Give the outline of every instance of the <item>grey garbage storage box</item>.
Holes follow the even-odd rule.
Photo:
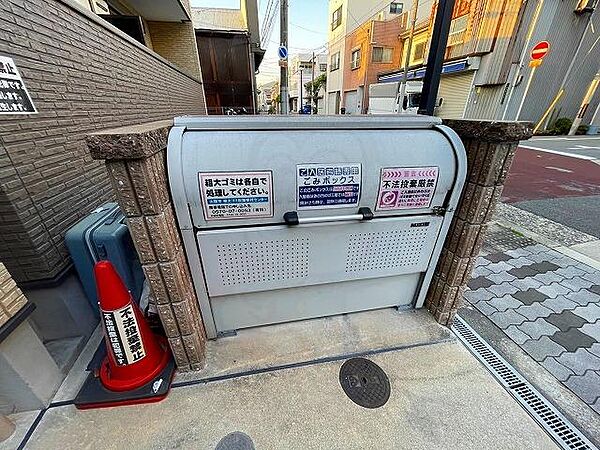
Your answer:
[[[348,117],[232,116],[226,117],[177,117],[169,137],[167,155],[170,186],[179,225],[207,333],[210,339],[240,328],[388,307],[421,308],[466,177],[466,158],[463,146],[457,135],[437,118],[421,116],[352,116]]]

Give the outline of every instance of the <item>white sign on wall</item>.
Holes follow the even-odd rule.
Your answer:
[[[27,114],[38,113],[27,90],[19,72],[12,58],[0,56],[0,114]]]

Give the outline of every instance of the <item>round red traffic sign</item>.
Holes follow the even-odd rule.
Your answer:
[[[537,60],[542,59],[548,53],[550,46],[549,42],[545,41],[542,41],[538,43],[532,48],[530,55],[532,60]]]

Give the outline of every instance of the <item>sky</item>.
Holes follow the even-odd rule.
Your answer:
[[[289,0],[289,6],[288,49],[290,58],[299,53],[308,53],[315,50],[317,54],[326,52],[326,48],[328,24],[328,0]],[[271,35],[264,59],[260,66],[257,81],[258,86],[270,81],[279,80],[279,71],[277,51],[279,40],[279,11],[277,11]],[[239,8],[239,0],[191,0],[192,7],[198,7]],[[261,29],[267,5],[270,0],[259,0],[259,18]]]

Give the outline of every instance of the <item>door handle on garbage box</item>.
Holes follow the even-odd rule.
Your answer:
[[[374,217],[371,209],[367,207],[360,207],[357,214],[343,215],[333,216],[315,217],[299,218],[297,211],[286,212],[283,217],[286,224],[289,225],[294,225],[314,223],[319,223],[343,221],[359,220],[360,221],[370,220]]]

